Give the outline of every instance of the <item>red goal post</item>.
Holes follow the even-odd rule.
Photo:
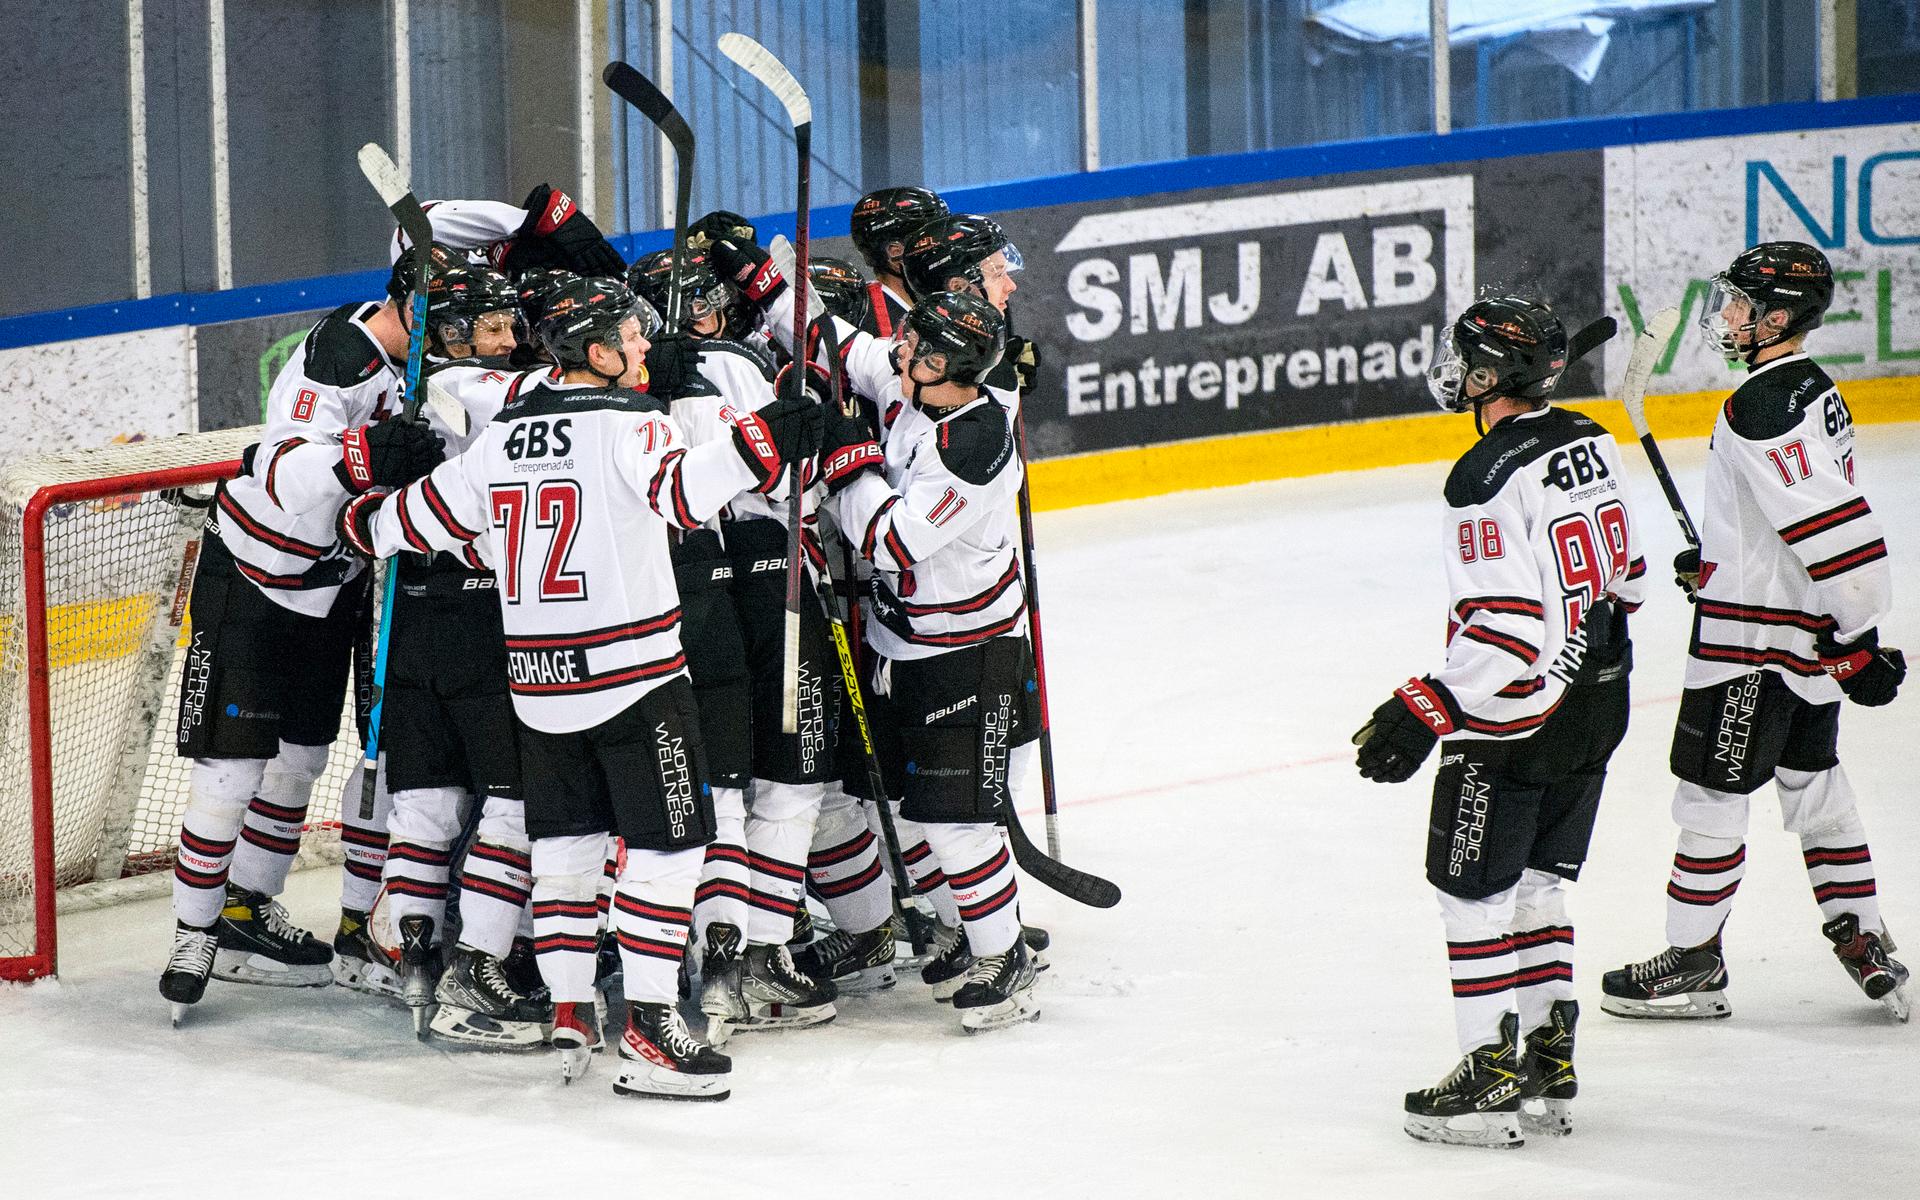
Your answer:
[[[0,980],[29,980],[55,974],[58,909],[102,904],[167,890],[191,765],[171,752],[189,596],[207,508],[214,486],[238,473],[242,449],[260,436],[256,428],[197,434],[14,462],[0,476],[0,732]],[[351,734],[337,746],[313,795],[309,831],[326,829],[356,752]]]

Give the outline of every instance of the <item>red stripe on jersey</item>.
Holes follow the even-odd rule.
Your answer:
[[[250,536],[287,554],[311,560],[318,560],[329,552],[329,548],[308,543],[277,532],[262,524],[239,505],[223,487],[219,493],[219,505],[222,511],[230,515],[238,526]]]
[[[1545,711],[1537,715],[1503,723],[1486,721],[1470,716],[1465,717],[1464,726],[1469,731],[1494,735],[1505,735],[1538,728],[1546,722],[1564,701],[1566,693]]]
[[[408,512],[407,497],[402,493],[396,504],[396,511],[402,531],[404,541],[412,548],[422,553],[432,553],[432,548],[418,532]]]
[[[1841,524],[1867,515],[1872,511],[1864,498],[1857,497],[1780,530],[1780,536],[1787,544],[1793,544],[1811,537]]]
[[[520,637],[507,637],[504,644],[510,649],[527,650],[599,646],[646,636],[666,630],[681,620],[682,610],[678,607],[664,613],[624,625],[563,635]]]
[[[1496,693],[1497,698],[1524,699],[1544,690],[1546,686],[1544,676],[1533,676],[1510,684]]]
[[[1011,632],[1015,627],[1024,613],[1025,607],[1023,603],[1011,616],[1002,621],[974,629],[944,634],[925,634],[915,633],[907,639],[910,643],[922,645],[963,646],[986,640]]]
[[[442,525],[456,537],[464,541],[472,541],[480,536],[478,532],[468,529],[458,521],[430,476],[422,477],[419,485],[420,493],[427,501],[430,509]]]
[[[883,501],[868,524],[862,540],[861,556],[869,560],[873,561],[880,522],[885,516],[900,500],[899,495],[893,495]]]
[[[1455,613],[1461,623],[1465,623],[1476,612],[1512,614],[1544,619],[1544,609],[1540,602],[1525,597],[1503,596],[1482,596],[1463,599],[1455,607]]]
[[[893,335],[893,323],[890,311],[890,295],[879,282],[868,282],[869,300],[874,318],[876,335],[882,339],[890,339]]]
[[[1810,677],[1821,675],[1825,672],[1819,662],[1777,649],[1756,650],[1744,647],[1720,645],[1695,641],[1690,650],[1691,655],[1706,661],[1730,662],[1759,667],[1778,666],[1800,675]]]
[[[1825,581],[1858,567],[1887,557],[1887,549],[1884,540],[1876,539],[1852,550],[1812,564],[1807,567],[1809,576],[1814,580]]]
[[[1530,666],[1539,659],[1539,649],[1522,639],[1477,625],[1469,625],[1462,628],[1460,636],[1486,644],[1514,655]]]
[[[1792,610],[1771,608],[1762,606],[1730,604],[1701,598],[1697,601],[1699,613],[1704,617],[1745,623],[1794,627],[1817,633],[1836,629],[1836,623],[1831,617]]]
[[[559,917],[598,918],[598,904],[593,901],[571,901],[563,899],[535,900],[533,907],[533,916],[537,918],[546,917]]]
[[[1000,598],[1018,581],[1019,575],[1017,561],[1010,557],[1008,567],[999,580],[984,591],[968,598],[947,604],[927,605],[917,605],[903,602],[902,607],[909,616],[923,616],[941,613],[971,613],[989,607]]]
[[[510,681],[510,691],[522,695],[541,695],[583,693],[609,689],[636,682],[673,675],[685,667],[685,654],[678,654],[671,658],[581,680],[551,683],[523,683]]]
[[[1514,947],[1509,937],[1498,938],[1467,942],[1447,942],[1449,959],[1454,961],[1484,958],[1510,953]]]
[[[690,529],[697,528],[699,523],[692,520],[691,513],[687,510],[681,490],[679,467],[685,456],[685,450],[674,450],[665,455],[650,484],[648,494],[649,504],[657,514],[673,520],[683,528]],[[674,512],[671,517],[660,509],[660,492],[663,485],[667,485]]]
[[[301,575],[273,575],[235,558],[235,565],[242,574],[261,587],[289,590],[302,590],[306,585],[305,577]]]
[[[277,468],[283,456],[296,447],[307,444],[306,439],[296,437],[281,444],[274,452],[270,459],[264,479],[264,487],[269,497],[277,506],[281,503],[277,494],[276,479]]]
[[[1646,572],[1645,559],[1637,557],[1631,560],[1626,579],[1631,580],[1638,579],[1644,576]]]

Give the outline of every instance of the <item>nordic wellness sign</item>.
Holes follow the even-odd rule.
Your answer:
[[[1012,213],[1005,221],[1029,262],[1013,302],[1015,329],[1042,345],[1042,386],[1027,402],[1033,453],[1047,455],[1430,410],[1424,379],[1449,319],[1489,288],[1519,288],[1569,310],[1570,325],[1599,315],[1599,155],[1585,152],[1438,169],[1297,180]],[[1516,206],[1516,186],[1529,177],[1538,196]]]
[[[1670,305],[1682,309],[1682,325],[1656,365],[1652,388],[1663,393],[1731,389],[1744,367],[1730,367],[1706,347],[1696,328],[1710,280],[1745,246],[1768,240],[1801,240],[1822,248],[1835,269],[1835,296],[1822,328],[1813,334],[1808,348],[1838,380],[1920,373],[1920,125],[1898,124],[1698,140],[1606,149],[1606,275],[1609,309],[1623,324],[1638,328],[1646,314]],[[1609,349],[1609,365],[1616,378],[1629,352],[1623,338]]]

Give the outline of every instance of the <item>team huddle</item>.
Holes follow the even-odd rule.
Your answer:
[[[1419,1140],[1506,1148],[1523,1145],[1525,1131],[1556,1137],[1571,1132],[1577,1007],[1565,890],[1585,861],[1609,759],[1628,729],[1629,615],[1646,600],[1639,517],[1628,502],[1617,446],[1602,426],[1549,400],[1575,352],[1558,318],[1542,305],[1516,296],[1477,302],[1457,320],[1429,383],[1444,410],[1474,413],[1480,439],[1446,481],[1446,556],[1450,591],[1445,665],[1398,688],[1355,737],[1360,774],[1381,783],[1406,781],[1439,743],[1425,870],[1440,900],[1462,1062],[1436,1086],[1407,1094],[1405,1130]],[[1731,1012],[1721,933],[1744,870],[1749,795],[1772,780],[1787,829],[1799,835],[1824,937],[1860,990],[1906,1021],[1908,974],[1881,917],[1866,835],[1836,749],[1841,704],[1887,705],[1906,676],[1902,652],[1879,646],[1877,629],[1891,611],[1891,580],[1881,525],[1855,482],[1852,417],[1834,384],[1803,348],[1831,302],[1834,276],[1824,254],[1803,242],[1752,246],[1715,278],[1700,323],[1714,348],[1749,372],[1720,410],[1708,452],[1705,521],[1674,569],[1695,614],[1671,756],[1678,843],[1667,893],[1666,950],[1603,976],[1602,1011],[1626,1018],[1726,1018]],[[1669,493],[1690,544],[1695,535],[1676,492]]]
[[[602,1045],[605,993],[625,998],[615,1017],[619,1094],[716,1101],[729,1095],[730,1035],[831,1021],[839,992],[891,988],[904,955],[970,1033],[1032,1019],[1048,935],[1021,922],[1014,864],[1000,820],[1023,793],[1042,727],[1017,511],[1025,469],[1015,425],[1034,354],[1008,327],[1018,252],[993,220],[951,213],[932,191],[889,187],[859,201],[851,228],[869,270],[817,257],[804,270],[827,311],[795,346],[796,290],[745,219],[717,211],[690,226],[686,247],[626,263],[567,196],[543,185],[521,207],[486,200],[430,203],[430,269],[397,234],[386,300],[337,308],[316,325],[272,385],[263,438],[215,498],[193,592],[177,749],[194,763],[174,882],[175,939],[159,988],[180,1020],[211,979],[284,986],[340,985],[406,1001],[421,1036],[498,1049],[557,1048],[563,1079],[577,1079]],[[372,788],[356,773],[342,796],[342,917],[331,946],[293,923],[278,900],[353,679],[380,755]],[[402,416],[412,301],[425,290],[424,421]],[[389,558],[383,635],[375,648],[372,563]],[[805,587],[796,623],[787,590],[788,546],[798,544]],[[808,897],[832,920],[813,930]]]

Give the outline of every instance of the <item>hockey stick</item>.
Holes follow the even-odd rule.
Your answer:
[[[802,365],[807,358],[810,150],[812,113],[810,99],[789,70],[759,42],[735,31],[722,35],[717,42],[721,52],[767,87],[782,103],[792,125],[797,154],[796,263],[788,284],[794,291],[794,360]],[[787,519],[786,605],[782,713],[782,731],[788,734],[797,732],[799,625],[801,586],[801,482],[797,463],[788,484]],[[805,366],[794,373],[791,395],[796,398],[806,396]]]
[[[775,234],[766,247],[770,259],[781,273],[783,278],[792,278],[796,263],[793,245],[784,235]],[[818,320],[826,311],[824,304],[819,298],[817,291],[811,291],[806,295],[807,320],[811,323]]]
[[[360,149],[357,160],[364,175],[388,207],[410,242],[409,252],[414,260],[414,289],[410,304],[411,314],[402,419],[416,421],[424,398],[419,386],[427,321],[428,286],[432,261],[432,227],[422,207],[390,156],[379,145],[369,142]],[[374,812],[384,687],[387,675],[397,572],[390,567],[385,570],[384,592],[374,659],[364,752],[361,811],[368,818]]]
[[[1037,578],[1033,548],[1034,536],[1028,476],[1024,413],[1015,418],[1014,426],[1022,467],[1022,479],[1016,496],[1021,536],[1021,553],[1041,723],[1039,740],[1046,842],[1049,856],[1057,860],[1061,855],[1058,825],[1058,809]]]
[[[1650,429],[1645,413],[1645,396],[1655,362],[1671,339],[1680,319],[1679,310],[1669,307],[1653,313],[1635,341],[1623,379],[1620,399],[1688,546],[1697,550],[1700,544],[1697,532]]]
[[[853,643],[849,633],[851,601],[844,601],[835,589],[830,562],[823,557],[817,592],[833,635],[843,683],[862,743],[868,786],[879,814],[883,840],[897,896],[902,904],[913,894],[866,709],[861,678],[852,653]],[[812,324],[826,356],[832,402],[847,417],[858,417],[858,407],[845,390],[837,327],[832,316],[823,316]],[[907,921],[907,930],[914,956],[922,956],[928,948],[920,925]],[[853,578],[850,561],[846,577],[850,588]],[[795,363],[796,368],[805,370],[804,364]]]
[[[1617,324],[1612,316],[1604,316],[1578,330],[1569,341],[1568,366],[1572,365],[1612,339],[1617,331]]]
[[[669,331],[679,332],[683,313],[683,264],[687,231],[695,147],[694,136],[685,119],[658,87],[626,62],[615,61],[608,64],[602,75],[603,82],[622,99],[639,110],[663,133],[674,150],[676,159],[674,234],[668,291],[668,312],[665,317]]]

